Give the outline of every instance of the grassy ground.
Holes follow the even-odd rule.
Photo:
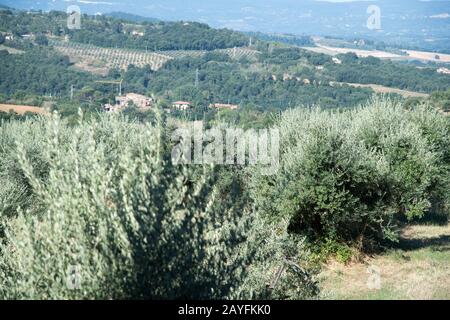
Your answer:
[[[442,226],[415,225],[405,229],[400,242],[397,247],[382,254],[366,258],[363,262],[350,264],[346,266],[335,262],[328,264],[320,276],[323,298],[328,299],[427,299],[450,299],[450,225]],[[379,274],[380,284],[370,289],[368,283],[375,283],[368,280],[374,277],[373,269]]]

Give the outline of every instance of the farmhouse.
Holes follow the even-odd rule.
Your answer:
[[[218,109],[222,109],[237,110],[239,107],[239,105],[228,104],[216,103],[214,104],[210,104],[209,107],[211,108]]]
[[[333,63],[338,64],[342,64],[342,61],[339,59],[335,57],[332,58]]]
[[[132,103],[141,109],[148,109],[152,107],[153,103],[153,99],[149,97],[142,95],[134,93],[128,93],[127,95],[121,96],[116,97],[115,101],[115,105],[109,104],[104,105],[104,110],[108,112],[116,112],[120,110],[121,109],[125,108],[130,104],[128,103]]]
[[[186,110],[191,108],[192,106],[191,102],[181,101],[177,101],[172,104],[172,108],[173,108],[177,110]]]
[[[443,67],[442,67],[438,69],[437,68],[437,72],[441,74],[449,74],[450,76],[450,69]]]
[[[139,108],[146,109],[151,108],[153,104],[153,99],[149,97],[142,95],[134,93],[128,93],[127,95],[121,96],[116,97],[116,105],[120,106],[121,107],[127,107],[130,102],[134,104]]]

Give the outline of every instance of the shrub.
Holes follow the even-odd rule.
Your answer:
[[[448,149],[449,124],[447,120],[427,106],[420,106],[413,110],[405,110],[400,103],[387,99],[375,98],[366,105],[356,110],[338,113],[303,109],[292,110],[283,114],[278,121],[281,137],[281,169],[278,175],[266,177],[254,171],[252,181],[252,195],[259,209],[265,216],[273,221],[289,219],[289,232],[306,234],[313,240],[359,241],[362,246],[365,239],[383,239],[396,240],[399,218],[411,219],[418,218],[433,210],[447,210],[449,183]]]
[[[1,208],[4,236],[0,248],[0,298],[39,299],[182,298],[220,298],[232,296],[245,273],[248,257],[235,255],[237,248],[245,238],[247,216],[245,209],[233,206],[224,194],[218,197],[212,168],[174,167],[163,157],[159,157],[160,149],[158,145],[160,134],[156,128],[133,124],[113,117],[103,117],[98,121],[84,122],[72,128],[56,118],[50,121],[43,119],[22,124],[15,123],[2,128],[4,135],[2,144],[18,144],[6,152],[12,163],[12,152],[17,153],[18,166],[8,164],[16,174],[5,190],[1,189],[0,199],[7,203],[7,210],[21,206],[17,215],[4,218],[5,207]],[[23,191],[18,200],[10,198],[16,188]],[[36,161],[29,156],[35,149],[40,160]]]

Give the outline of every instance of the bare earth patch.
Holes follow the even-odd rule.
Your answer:
[[[48,113],[46,109],[38,107],[21,105],[1,104],[0,105],[0,112],[8,112],[12,110],[13,111],[18,114],[24,114],[28,112],[39,114],[46,114]]]
[[[386,253],[365,258],[363,262],[345,265],[334,262],[327,265],[320,276],[323,299],[379,299],[383,300],[398,299],[417,299],[421,300],[436,299],[450,299],[450,226],[433,226],[417,225],[406,228],[403,232],[398,248],[390,250]],[[379,276],[379,285],[375,288],[370,285],[373,278]],[[373,269],[377,270],[374,276]]]

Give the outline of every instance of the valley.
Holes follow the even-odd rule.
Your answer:
[[[115,48],[106,48],[67,41],[55,40],[51,40],[50,44],[60,53],[68,56],[78,69],[100,75],[107,76],[109,69],[117,69],[126,70],[130,64],[141,68],[148,65],[151,70],[157,71],[166,63],[172,59],[178,59],[188,57],[203,57],[208,51],[192,50],[182,50],[160,51],[155,52],[149,51]],[[234,48],[212,50],[213,53],[225,54],[236,60],[247,58],[252,60],[256,59],[259,52],[250,48],[242,47],[236,47]]]

